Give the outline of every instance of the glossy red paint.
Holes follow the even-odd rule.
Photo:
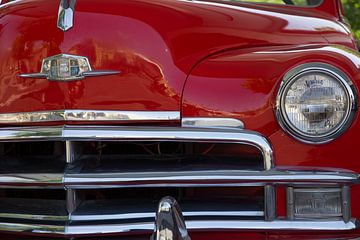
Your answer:
[[[350,38],[345,37],[349,34],[340,23],[333,21],[335,17],[315,9],[305,11],[301,8],[278,8],[278,6],[257,6],[246,4],[229,5],[206,2],[191,2],[171,0],[159,0],[149,1],[143,0],[125,1],[107,0],[109,1],[77,0],[74,27],[65,33],[56,27],[58,2],[45,0],[25,0],[17,3],[3,6],[0,10],[0,69],[0,88],[0,112],[14,112],[65,109],[160,110],[180,110],[181,92],[189,71],[198,61],[211,54],[231,48],[247,48],[256,46],[291,45],[318,43],[327,43],[325,36],[337,36],[344,45],[351,45]],[[123,73],[116,76],[97,77],[65,83],[53,82],[42,79],[22,79],[17,74],[39,72],[42,59],[61,53],[73,54],[88,57],[92,66],[96,70],[104,69],[119,70]]]
[[[338,139],[326,145],[308,145],[295,140],[280,128],[275,115],[275,99],[282,78],[287,71],[302,63],[311,62],[324,62],[338,67],[350,77],[359,92],[360,74],[360,61],[353,38],[348,28],[342,21],[337,0],[325,0],[324,4],[316,8],[284,7],[269,5],[256,5],[243,3],[189,2],[177,0],[106,0],[77,0],[74,28],[65,33],[56,27],[58,1],[40,0],[25,0],[15,4],[0,7],[0,113],[64,109],[146,110],[181,110],[182,117],[230,117],[242,120],[247,129],[257,131],[267,137],[273,146],[278,167],[339,168],[360,172],[360,164],[357,160],[358,136],[360,132],[359,116],[356,117],[350,129]],[[65,83],[48,81],[43,79],[22,79],[17,74],[36,72],[40,70],[42,59],[61,53],[74,54],[88,57],[94,69],[121,70],[122,74],[115,76],[97,77]],[[215,232],[210,233],[192,232],[191,237],[199,240],[208,239],[328,239],[335,236],[329,233],[295,235],[291,233],[263,233]],[[285,216],[284,188],[282,189],[279,210],[281,216]],[[353,203],[360,199],[360,192],[357,185],[352,191]],[[360,218],[360,207],[354,204],[353,215]],[[360,233],[352,232],[342,238],[350,238]]]
[[[355,118],[351,127],[339,138],[327,144],[315,145],[302,143],[287,134],[280,126],[275,115],[276,97],[283,75],[297,65],[308,62],[322,62],[334,65],[346,73],[353,82],[355,90],[359,93],[360,73],[360,59],[358,53],[342,46],[316,45],[294,47],[272,47],[235,50],[213,56],[198,64],[189,77],[184,92],[183,116],[207,116],[222,116],[236,118],[243,121],[246,129],[257,131],[268,137],[274,149],[276,166],[306,167],[310,169],[322,168],[345,169],[360,173],[360,164],[357,157],[358,139],[360,128],[359,115]],[[360,209],[354,208],[353,215],[360,218]],[[202,87],[201,91],[197,90]]]
[[[219,116],[238,118],[244,122],[246,128],[256,131],[268,136],[279,130],[279,125],[274,113],[274,108],[276,104],[276,96],[281,81],[284,74],[296,66],[303,63],[310,62],[322,62],[332,64],[343,70],[352,78],[355,83],[360,81],[359,71],[360,61],[356,52],[339,46],[317,45],[306,45],[295,47],[265,47],[236,50],[213,56],[200,63],[192,72],[188,79],[184,92],[183,116]]]

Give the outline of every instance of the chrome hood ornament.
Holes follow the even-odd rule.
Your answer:
[[[73,27],[74,16],[75,6],[76,0],[61,0],[60,3],[58,14],[58,18],[57,25],[61,30],[66,31]]]
[[[49,80],[60,81],[65,81],[80,80],[86,77],[96,76],[109,75],[120,74],[120,71],[113,71],[107,70],[97,71],[93,71],[90,65],[89,60],[85,57],[78,56],[65,54],[60,54],[44,59],[42,65],[41,72],[37,73],[23,74],[18,75],[24,78],[45,78]]]
[[[174,198],[170,197],[166,197],[161,200],[159,204],[155,222],[155,227],[154,232],[150,239],[151,240],[191,240],[188,234],[183,216],[180,208],[178,204]]]

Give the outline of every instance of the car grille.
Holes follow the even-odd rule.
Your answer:
[[[262,146],[255,141],[250,143],[247,138],[240,139],[235,138],[231,132],[227,132],[230,137],[215,139],[211,136],[198,138],[188,135],[197,131],[193,129],[185,130],[174,128],[163,128],[153,129],[136,127],[132,128],[90,127],[86,128],[72,127],[60,128],[8,128],[9,134],[0,144],[0,180],[2,188],[0,192],[0,228],[6,231],[35,232],[39,233],[66,234],[69,226],[76,227],[106,224],[130,225],[135,222],[154,222],[157,204],[165,196],[174,196],[182,206],[186,218],[197,220],[212,220],[228,218],[249,219],[264,219],[264,186],[227,186],[227,173],[243,171],[263,171],[266,167]],[[199,136],[209,132],[219,134],[212,130],[198,131]],[[64,136],[64,130],[73,131],[71,136]],[[87,136],[81,136],[85,131],[92,132]],[[239,135],[246,135],[251,133],[239,132]],[[261,141],[266,141],[260,136],[255,136]],[[224,176],[217,176],[220,171]]]
[[[313,183],[320,184],[326,179],[325,185],[352,182],[356,176],[334,172],[294,172],[274,169],[272,152],[269,143],[259,134],[245,130],[162,127],[155,127],[61,126],[59,127],[23,127],[2,129],[0,135],[0,231],[42,236],[63,237],[120,235],[129,233],[148,234],[153,230],[157,204],[164,196],[172,196],[179,202],[189,229],[286,229],[288,222],[276,220],[276,199],[275,184]],[[346,229],[352,229],[354,225],[339,220],[330,222]],[[290,225],[296,229],[304,227],[304,221]],[[318,222],[321,226],[331,228],[327,221]]]

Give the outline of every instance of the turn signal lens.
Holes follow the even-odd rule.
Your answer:
[[[311,218],[319,218],[338,217],[342,217],[342,202],[341,189],[298,189],[288,188],[288,216],[290,219]]]
[[[328,65],[322,64],[314,64],[314,66],[310,65],[304,65],[292,71],[284,80],[283,85],[278,98],[278,108],[281,122],[290,133],[299,139],[309,142],[325,142],[332,139],[343,130],[351,117],[352,110],[354,107],[354,95],[348,79],[345,74],[334,68]]]

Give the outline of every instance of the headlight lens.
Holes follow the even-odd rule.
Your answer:
[[[278,97],[278,115],[283,126],[293,135],[299,139],[309,142],[326,142],[331,140],[343,130],[351,118],[353,109],[355,109],[355,96],[351,86],[351,83],[347,76],[339,70],[327,64],[314,63],[303,65],[291,71],[285,78]]]

